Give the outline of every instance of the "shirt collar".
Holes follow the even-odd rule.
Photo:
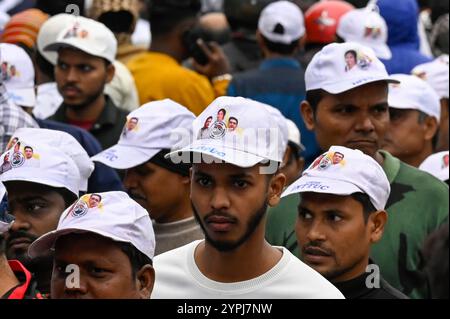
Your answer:
[[[26,295],[26,293],[29,288],[30,283],[32,278],[31,274],[19,261],[15,260],[9,260],[8,263],[11,269],[18,277],[22,277],[24,280],[20,285],[14,288],[10,294],[9,293],[8,299],[24,299]]]
[[[278,58],[274,58],[266,59],[261,63],[260,68],[261,70],[265,70],[273,68],[289,68],[296,69],[300,68],[300,63],[296,60],[294,58],[286,57],[280,57]]]
[[[393,156],[388,152],[383,150],[379,150],[380,154],[383,156],[384,160],[382,167],[387,177],[390,184],[392,184],[399,172],[400,168],[400,163],[401,163],[399,159]]]

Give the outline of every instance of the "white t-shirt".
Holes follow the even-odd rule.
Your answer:
[[[195,248],[203,241],[194,241],[188,245],[169,251],[154,258],[155,283],[152,295],[153,299],[246,299],[343,299],[344,297],[341,292],[317,272],[302,262],[284,247],[276,247],[283,252],[282,258],[271,270],[256,278],[245,281],[233,283],[221,283],[209,279],[201,273],[196,264],[194,258]]]

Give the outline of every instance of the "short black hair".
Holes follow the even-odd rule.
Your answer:
[[[201,8],[201,0],[151,0],[148,5],[149,21],[151,20],[152,36],[156,37],[166,35],[173,31],[175,27],[186,20],[194,18],[199,15]]]
[[[364,220],[366,224],[371,213],[378,211],[377,210],[374,206],[370,200],[370,197],[366,194],[357,192],[357,193],[350,194],[352,198],[360,203],[363,207]]]
[[[264,43],[265,44],[269,51],[283,55],[292,55],[295,51],[299,45],[298,40],[296,40],[288,44],[279,43],[271,41],[264,36],[262,36]]]
[[[33,151],[33,148],[30,146],[26,146],[25,145],[24,150],[29,149]]]
[[[225,118],[227,112],[226,111],[226,110],[222,108],[223,109],[220,109],[217,113],[218,115],[221,111],[224,115]]]
[[[235,120],[237,124],[239,123],[238,119],[234,117],[229,117],[228,121],[233,120]]]
[[[137,273],[140,269],[146,265],[153,265],[152,261],[148,256],[143,253],[130,243],[121,242],[119,243],[118,243],[121,249],[128,257],[130,261],[132,270],[132,275],[133,279],[135,278]]]
[[[65,209],[69,208],[78,198],[74,193],[65,188],[57,188],[49,187],[49,188],[54,190],[62,196],[64,200],[65,204]],[[45,186],[47,185],[42,185]]]
[[[54,65],[45,59],[45,58],[36,48],[35,53],[35,62],[40,71],[43,73],[53,81],[55,81],[54,70]]]
[[[347,50],[349,51],[345,52],[344,56],[348,56],[346,55],[350,53],[351,54],[352,54],[356,61],[357,57],[357,52],[354,50]]]
[[[6,250],[6,241],[4,239],[3,235],[0,235],[0,256],[4,254],[5,254]]]
[[[416,110],[419,112],[418,123],[422,125],[426,118],[430,117],[431,116],[419,110]],[[436,149],[437,144],[439,136],[439,127],[432,139],[432,144],[433,150]]]
[[[325,91],[321,89],[314,89],[316,90],[311,90],[306,92],[306,96],[305,99],[310,105],[313,110],[313,114],[315,115],[317,110],[317,107],[320,102],[324,96],[325,95]]]

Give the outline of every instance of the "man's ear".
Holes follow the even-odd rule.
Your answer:
[[[300,112],[306,126],[308,130],[312,131],[316,128],[315,127],[314,110],[313,109],[309,102],[305,100],[301,103],[300,108]]]
[[[110,63],[107,67],[106,71],[107,73],[106,83],[109,84],[113,79],[115,75],[115,67],[113,63]]]
[[[277,205],[280,201],[280,197],[285,185],[286,181],[286,176],[281,173],[277,173],[271,178],[268,191],[268,202],[269,206],[273,207]]]
[[[433,138],[437,133],[439,126],[438,122],[435,117],[431,116],[427,116],[425,119],[423,127],[424,129],[424,136],[425,140],[429,141],[433,139]]]
[[[147,264],[146,264],[137,272],[136,277],[138,292],[141,299],[150,299],[154,284],[155,278],[155,274],[154,269],[151,265]]]
[[[369,217],[368,223],[370,223],[369,228],[370,226],[370,237],[371,243],[375,243],[381,240],[387,220],[388,216],[386,211],[382,210],[383,211],[379,211],[372,213]]]

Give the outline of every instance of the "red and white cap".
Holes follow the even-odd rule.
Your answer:
[[[72,159],[77,166],[80,174],[80,182],[79,189],[83,192],[87,192],[88,186],[88,180],[95,168],[94,164],[85,150],[75,138],[69,134],[65,132],[55,130],[28,128],[19,128],[13,135],[12,139],[16,138],[19,140],[24,140],[32,142],[37,141],[60,149]]]
[[[333,43],[326,46],[314,56],[306,70],[305,75],[306,90],[309,91],[318,89],[322,89],[331,94],[338,94],[372,82],[383,81],[397,83],[398,81],[391,78],[388,74],[384,65],[376,56],[373,50],[366,46],[352,42],[344,43]]]
[[[392,54],[387,44],[388,34],[388,27],[383,17],[377,12],[368,8],[363,8],[359,9],[355,9],[344,14],[339,21],[338,27],[336,32],[338,36],[345,40],[347,42],[356,42],[367,46],[373,49],[377,57],[384,59],[391,59]]]
[[[436,153],[429,156],[419,167],[419,169],[427,172],[434,176],[442,181],[449,181],[449,151],[444,151],[442,152]]]
[[[191,161],[190,157],[184,155],[193,153],[193,163],[202,162],[228,163],[245,168],[254,166],[259,163],[271,161],[281,163],[286,149],[288,135],[285,121],[282,117],[283,124],[272,107],[265,104],[241,97],[219,97],[208,106],[198,117],[194,122],[194,141],[188,146],[167,155],[175,162]]]
[[[133,200],[124,192],[107,192],[103,193],[88,194],[84,195],[70,207],[62,213],[56,230],[50,232],[40,237],[30,245],[28,253],[33,258],[38,256],[47,255],[51,252],[57,239],[64,235],[75,233],[94,233],[118,242],[129,243],[152,260],[154,256],[155,244],[155,238],[152,223],[148,213],[145,209]]]
[[[36,183],[58,188],[64,188],[68,190],[77,197],[79,196],[80,175],[79,170],[72,158],[59,148],[51,146],[39,141],[18,140],[12,147],[0,156],[0,181],[5,182],[16,181],[20,181]]]
[[[413,75],[401,74],[393,74],[392,77],[401,83],[391,84],[389,86],[388,103],[390,107],[401,109],[413,109],[418,110],[428,115],[436,118],[439,123],[440,119],[441,107],[439,97],[433,88],[423,80]]]
[[[330,194],[346,196],[355,193],[363,193],[368,195],[373,206],[378,210],[384,210],[390,194],[390,184],[382,168],[374,159],[358,150],[354,150],[340,146],[332,146],[328,151],[316,159],[303,173],[301,177],[283,192],[282,197],[297,193],[310,192]]]
[[[92,19],[79,16],[58,34],[56,41],[46,46],[43,50],[50,51],[59,51],[59,49],[67,47],[80,50],[90,55],[103,58],[112,63],[114,62],[117,51],[117,41],[113,33],[103,24]]]
[[[416,66],[412,71],[412,74],[424,80],[434,89],[441,99],[449,98],[449,55],[445,54],[440,56],[431,62],[430,62]]]
[[[305,34],[305,30],[303,13],[297,5],[289,1],[277,1],[269,4],[261,12],[258,23],[258,29],[264,37],[275,43],[288,44],[300,39]]]
[[[116,169],[127,169],[135,167],[148,161],[163,149],[176,149],[187,145],[192,142],[192,125],[196,116],[185,107],[169,99],[159,101],[151,102],[144,105],[129,114],[121,136],[117,144],[92,157],[92,160],[99,162]]]
[[[28,107],[34,107],[36,102],[35,85],[35,76],[34,67],[31,59],[24,49],[16,45],[7,43],[0,43],[0,80],[5,86],[7,92],[8,98],[12,100],[16,105]]]

